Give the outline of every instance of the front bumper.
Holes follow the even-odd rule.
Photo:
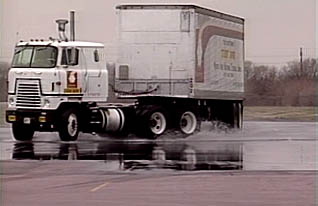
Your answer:
[[[56,116],[56,111],[48,110],[7,110],[6,113],[6,121],[9,123],[27,124],[32,126],[35,130],[42,131],[50,131],[55,130],[56,126],[55,124]]]

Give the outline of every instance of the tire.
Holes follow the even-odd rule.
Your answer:
[[[59,125],[59,129],[58,130],[60,138],[63,141],[76,141],[79,133],[79,120],[78,115],[75,109],[70,109],[65,111],[64,111],[61,116],[61,121]]]
[[[148,126],[150,131],[155,135],[160,135],[164,133],[167,127],[167,121],[165,115],[160,111],[156,111],[150,114],[148,121],[149,121]]]
[[[180,129],[182,133],[187,134],[193,134],[197,129],[200,123],[199,122],[196,115],[191,111],[185,111],[180,115],[179,122],[179,129]]]
[[[148,138],[154,139],[161,135],[165,133],[165,132],[168,127],[167,114],[164,110],[164,109],[160,107],[150,106],[144,106],[146,107],[142,107],[138,110],[140,111],[138,117],[139,118],[138,125],[139,123],[137,134],[139,134]]]
[[[29,141],[33,139],[34,131],[33,127],[31,125],[27,125],[20,123],[13,123],[12,125],[12,129],[13,135],[15,140],[22,141]]]

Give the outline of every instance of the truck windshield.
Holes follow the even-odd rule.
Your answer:
[[[16,46],[12,64],[13,69],[14,68],[52,68],[56,66],[57,58],[57,48],[56,48],[52,46],[32,46],[29,45],[25,46]]]

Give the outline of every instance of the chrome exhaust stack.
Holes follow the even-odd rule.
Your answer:
[[[70,11],[70,41],[75,41],[75,11]]]

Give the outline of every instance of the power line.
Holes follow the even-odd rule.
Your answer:
[[[298,51],[298,48],[296,47],[285,48],[281,47],[282,48],[257,48],[260,50],[289,50]],[[301,47],[304,49],[310,49],[311,50],[318,49],[318,47]]]
[[[291,57],[296,58],[299,56],[295,55],[274,55],[276,56],[272,55],[274,56],[264,55],[251,56],[247,55],[246,57],[251,58],[276,58],[287,57]]]
[[[286,65],[289,63],[287,62],[251,62],[255,65]]]

